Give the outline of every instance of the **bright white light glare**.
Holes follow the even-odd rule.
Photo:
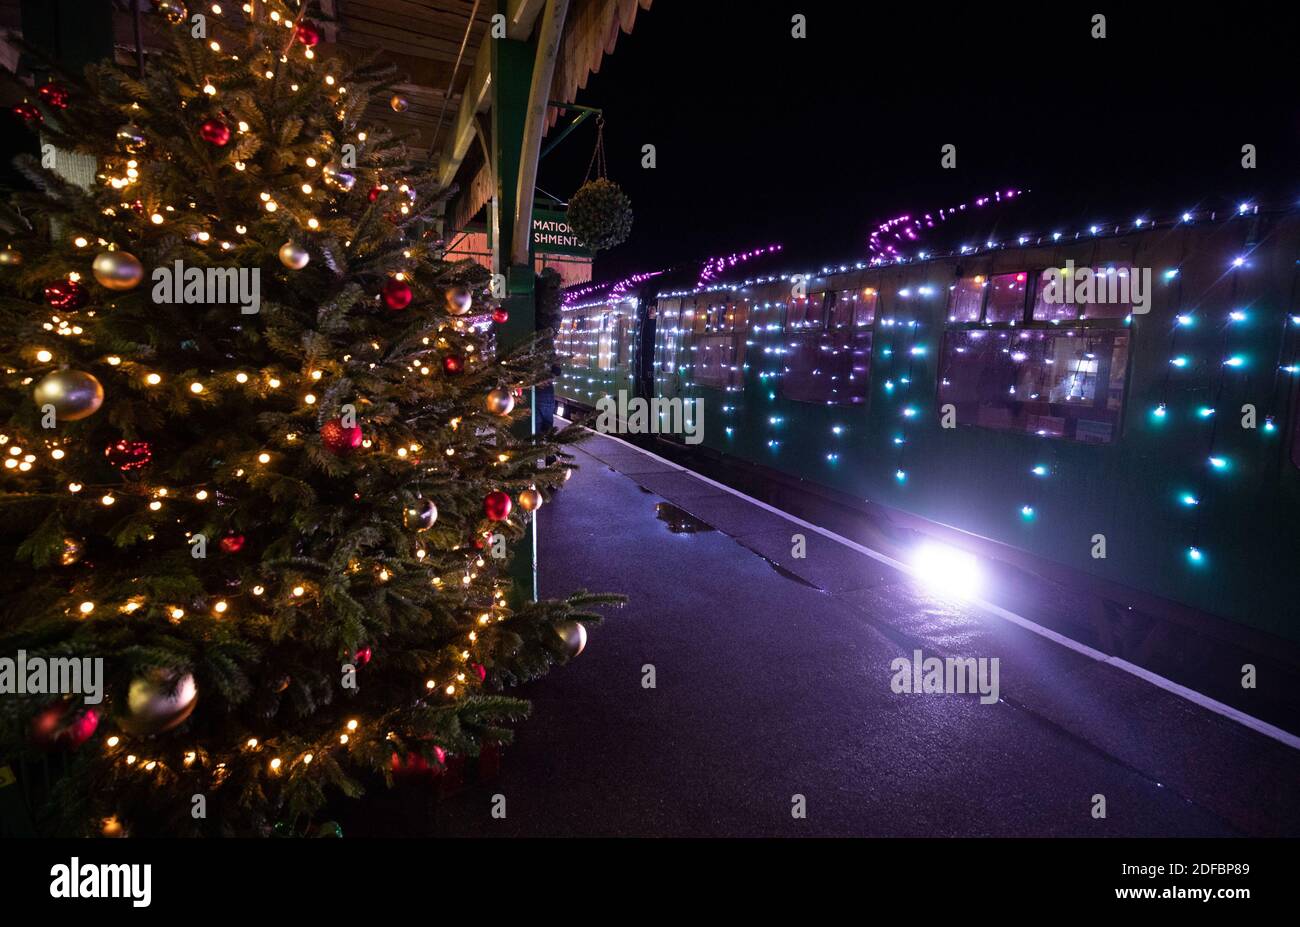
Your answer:
[[[969,599],[978,593],[981,578],[977,560],[972,554],[937,543],[924,543],[913,552],[912,565],[918,578],[934,591],[942,594]]]

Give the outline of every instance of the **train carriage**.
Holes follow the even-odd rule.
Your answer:
[[[1136,602],[1163,603],[1300,643],[1300,618],[1292,567],[1300,557],[1300,435],[1296,422],[1300,312],[1297,297],[1300,214],[1249,209],[1035,237],[923,259],[673,289],[666,274],[616,302],[593,300],[565,309],[582,350],[568,353],[557,392],[563,400],[588,406],[623,389],[641,397],[703,399],[703,446],[719,454],[859,500],[1009,554],[1060,567],[1134,593]],[[1093,295],[1080,296],[1088,277]]]

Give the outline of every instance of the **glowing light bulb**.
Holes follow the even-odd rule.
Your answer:
[[[84,616],[92,613],[95,607],[95,603],[88,601],[84,601],[79,606],[79,610]]]

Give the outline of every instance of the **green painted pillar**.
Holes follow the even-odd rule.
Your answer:
[[[499,262],[498,269],[505,277],[506,295],[503,304],[509,316],[505,324],[497,327],[498,351],[506,352],[532,338],[535,332],[536,309],[533,266],[511,266],[517,190],[526,117],[536,52],[536,42],[491,38],[492,103],[491,107],[493,156],[498,169],[495,180],[499,214],[499,235],[495,244]],[[539,513],[533,513],[524,538],[516,547],[510,573],[513,581],[515,604],[537,599],[537,541],[536,524]],[[535,412],[532,420],[524,424],[523,435],[536,434]],[[497,11],[507,15],[507,2],[500,0]],[[535,396],[527,397],[530,409],[535,406]]]

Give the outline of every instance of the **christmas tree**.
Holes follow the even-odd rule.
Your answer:
[[[389,95],[396,75],[376,61],[350,63],[319,45],[320,31],[295,4],[260,2],[195,22],[178,2],[154,4],[169,28],[166,49],[137,74],[106,63],[40,83],[14,111],[38,134],[42,156],[20,159],[35,191],[12,193],[0,212],[0,413],[2,586],[0,658],[9,658],[9,694],[0,699],[0,756],[19,761],[58,750],[68,765],[42,812],[48,832],[146,835],[307,833],[336,796],[359,796],[364,782],[506,741],[528,704],[499,690],[539,675],[580,649],[600,595],[537,603],[509,582],[511,546],[547,496],[567,478],[569,458],[553,437],[527,434],[529,389],[551,375],[544,341],[497,349],[492,329],[506,319],[477,264],[443,262],[430,224],[446,192],[410,164],[403,138],[365,123],[366,100]],[[102,693],[61,693],[31,667],[82,667],[81,689],[102,660]]]

